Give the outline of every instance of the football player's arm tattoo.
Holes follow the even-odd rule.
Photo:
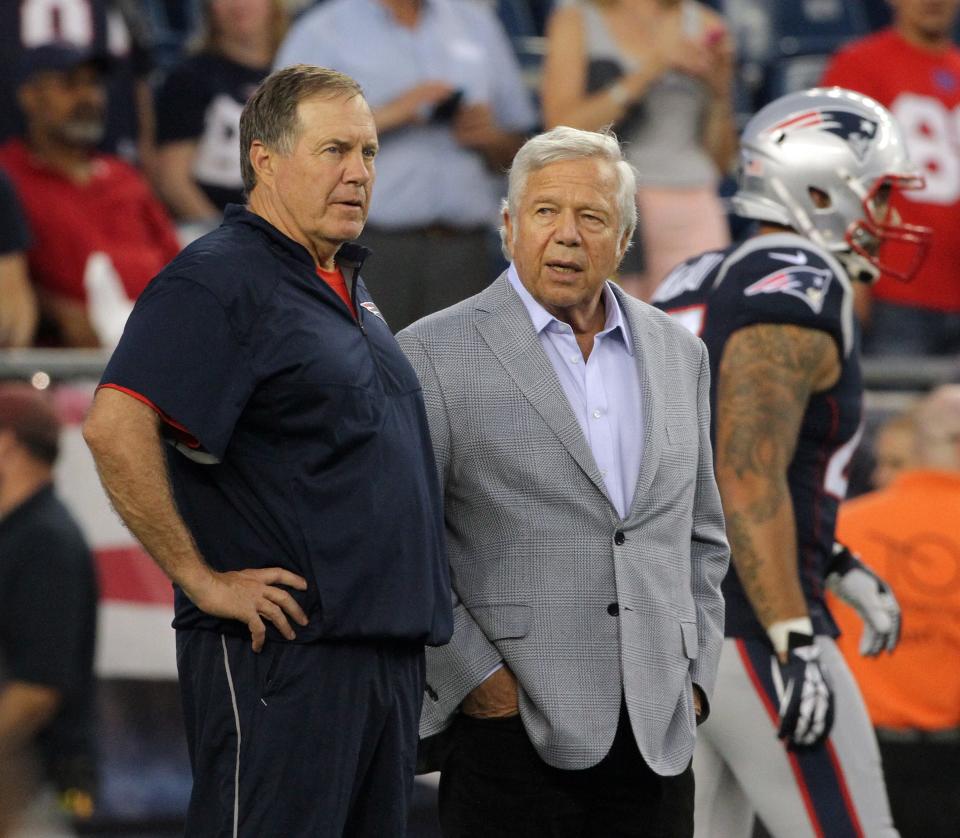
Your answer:
[[[778,621],[805,616],[807,612],[798,574],[796,526],[787,477],[809,396],[833,385],[839,375],[839,356],[833,339],[824,332],[791,325],[759,324],[737,330],[726,343],[719,367],[716,407],[716,473],[724,508],[732,560],[755,613],[765,628]]]

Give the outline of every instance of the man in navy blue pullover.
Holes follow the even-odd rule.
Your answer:
[[[370,203],[378,141],[370,110],[355,80],[330,70],[298,64],[272,74],[249,100],[241,119],[241,156],[248,205],[228,207],[223,226],[189,246],[158,275],[139,299],[102,380],[84,431],[104,483],[119,514],[175,584],[178,663],[194,780],[186,831],[187,836],[402,836],[412,787],[423,679],[423,646],[447,642],[453,626],[441,504],[419,382],[358,276],[367,251],[349,243],[361,233]]]

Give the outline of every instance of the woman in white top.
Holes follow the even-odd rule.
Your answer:
[[[732,46],[724,21],[714,10],[692,0],[572,0],[556,10],[549,21],[542,91],[543,116],[547,127],[563,124],[587,130],[600,130],[612,123],[624,146],[627,159],[638,169],[639,246],[629,252],[621,268],[621,284],[640,298],[649,299],[661,279],[678,263],[705,250],[725,247],[730,240],[725,214],[715,189],[721,172],[726,172],[734,159],[737,142],[732,110]]]

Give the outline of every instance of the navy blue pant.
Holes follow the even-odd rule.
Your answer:
[[[348,836],[386,838],[405,834],[417,749],[417,730],[424,683],[423,646],[411,643],[333,641],[308,644],[268,642],[260,654],[252,653],[249,638],[232,637],[204,630],[182,630],[177,633],[178,666],[194,783],[187,816],[185,837],[319,838]]]

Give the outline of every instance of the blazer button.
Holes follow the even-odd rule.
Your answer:
[[[614,538],[614,543],[619,546],[625,543],[625,534],[621,531],[616,531]]]
[[[619,613],[619,604],[615,602],[608,605],[607,609],[608,613],[612,616],[617,616]]]

